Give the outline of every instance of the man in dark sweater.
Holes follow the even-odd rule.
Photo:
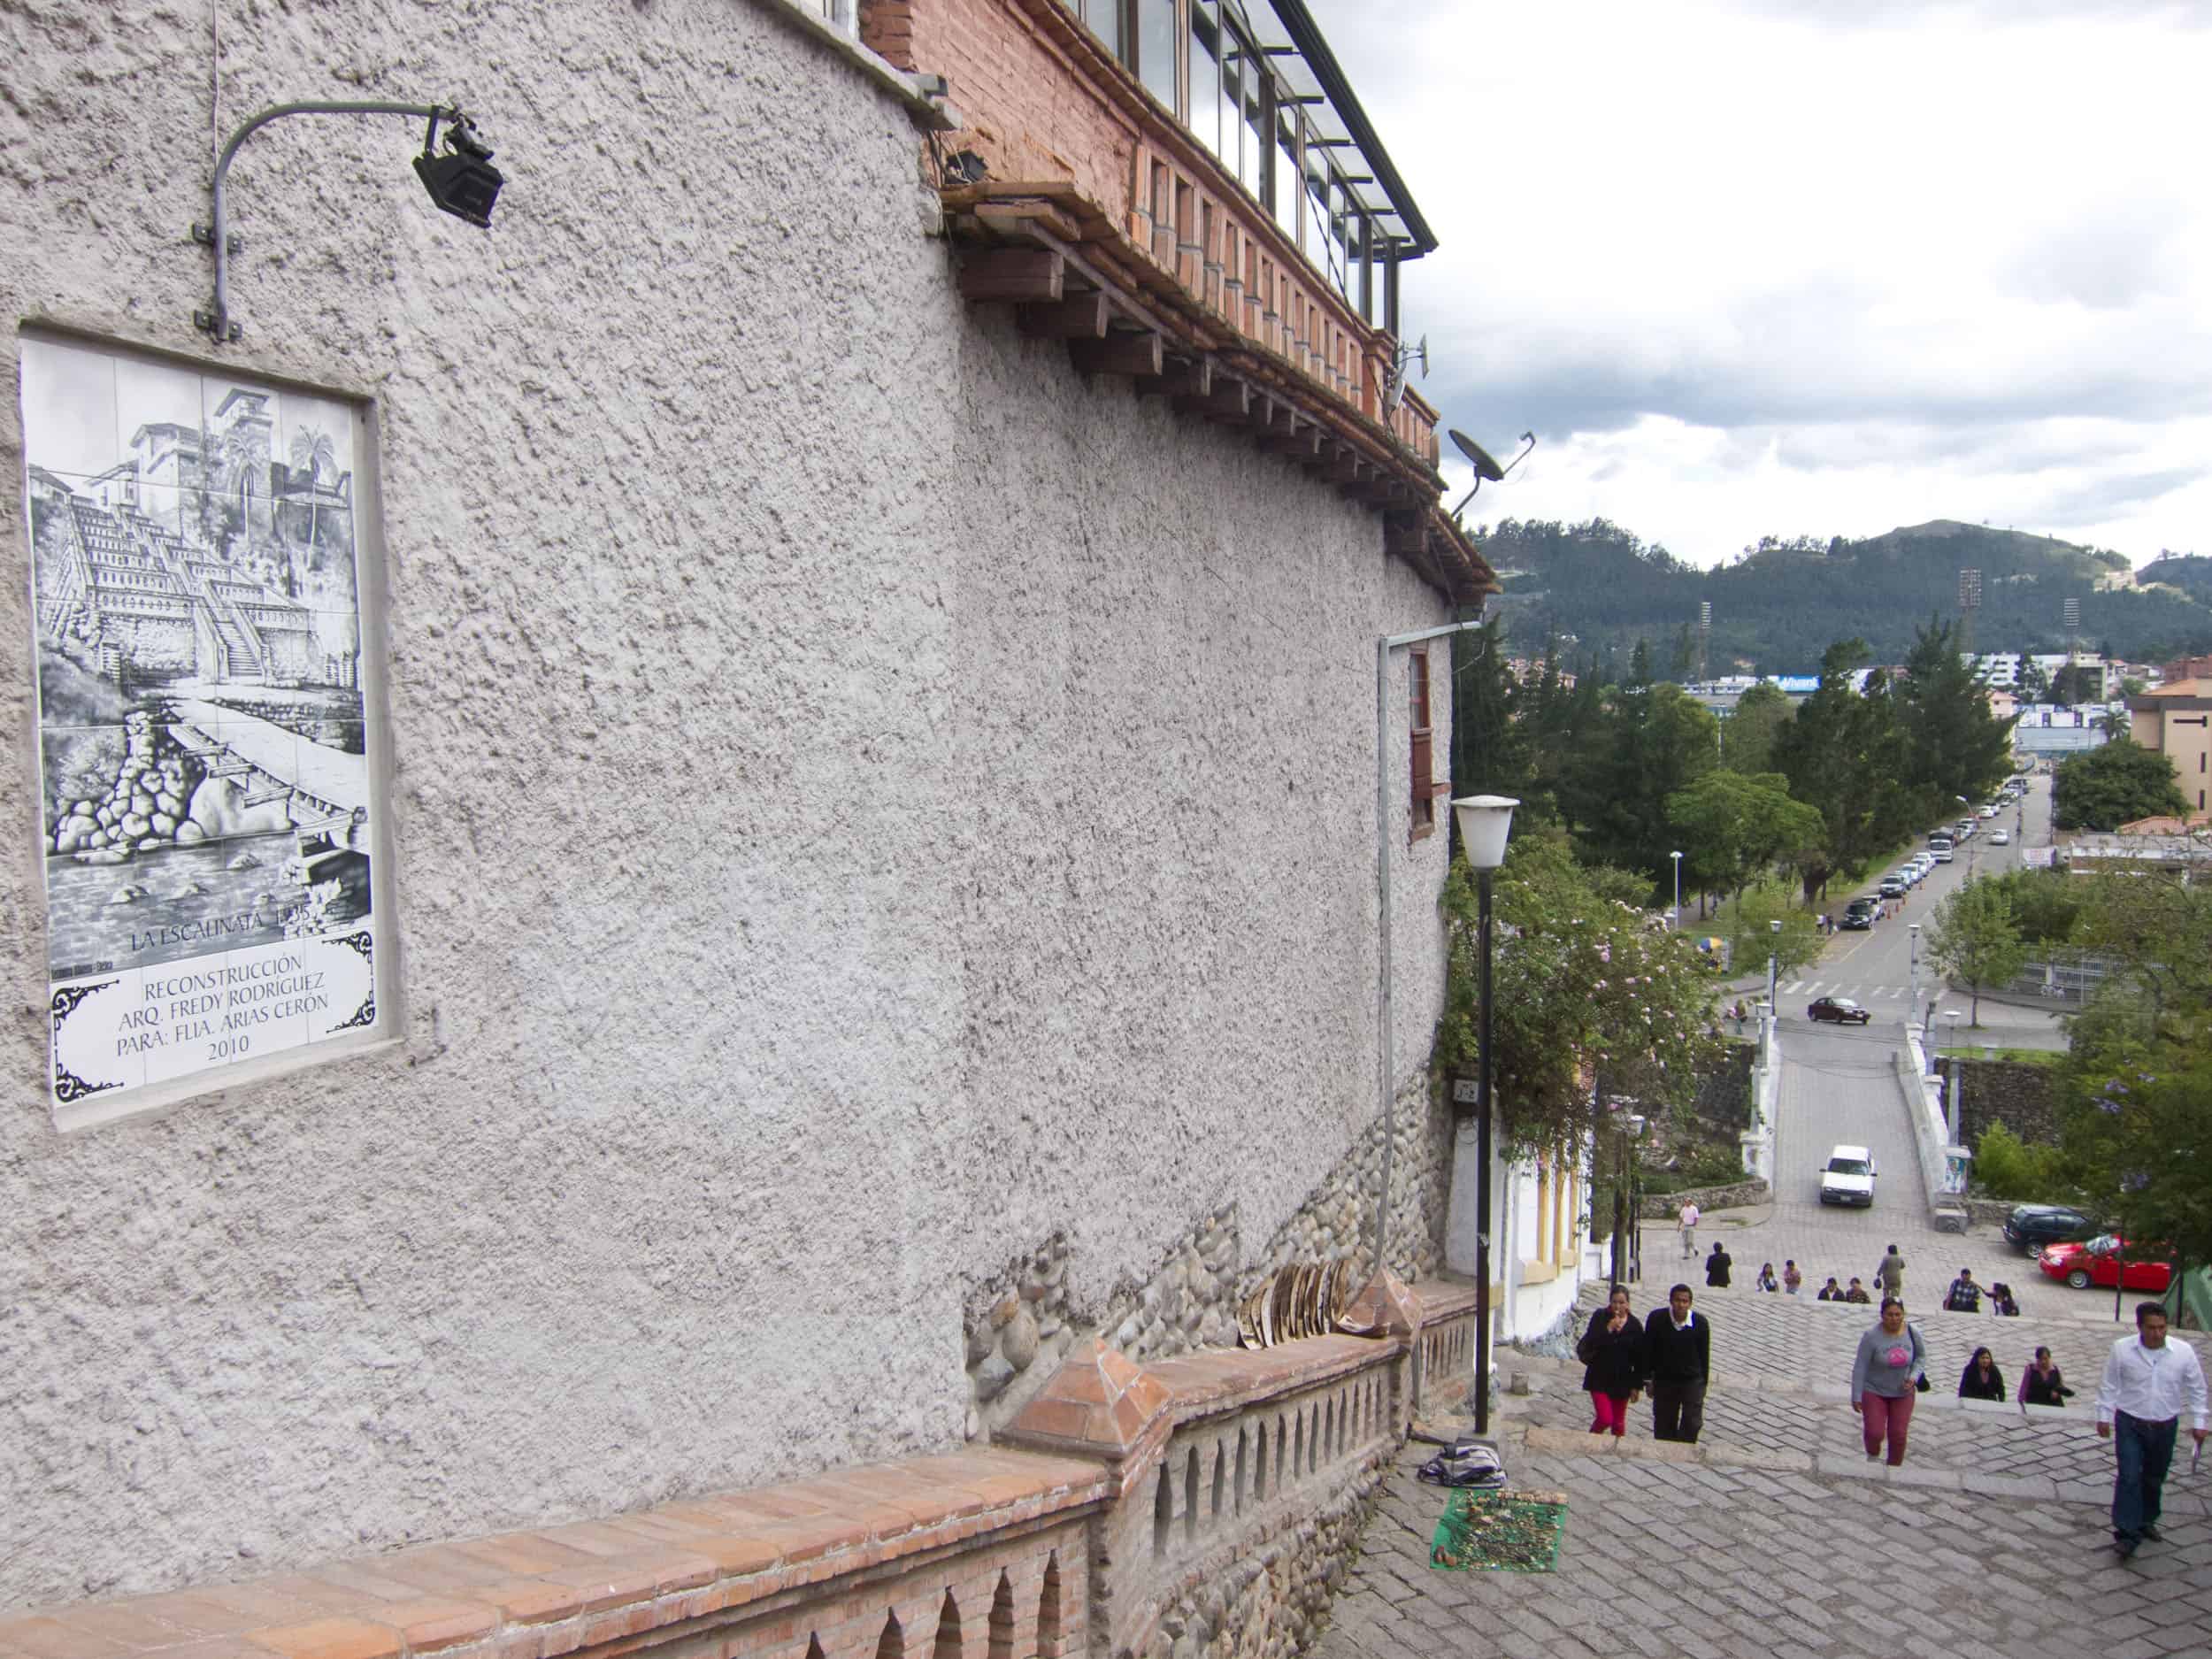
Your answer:
[[[1702,1316],[1693,1311],[1693,1292],[1686,1284],[1672,1286],[1667,1307],[1652,1310],[1646,1321],[1645,1363],[1653,1407],[1655,1440],[1695,1442],[1701,1430],[1703,1406],[1709,1374],[1710,1326]]]

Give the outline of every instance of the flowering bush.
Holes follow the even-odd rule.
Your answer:
[[[1578,1146],[1594,1121],[1594,1082],[1605,1095],[1629,1094],[1651,1104],[1686,1105],[1694,1094],[1699,1071],[1717,1056],[1713,984],[1686,939],[1667,928],[1664,918],[1629,901],[1647,885],[1617,872],[1579,866],[1563,836],[1539,829],[1514,841],[1494,882],[1494,1083],[1498,1125],[1508,1141],[1525,1148]],[[1474,874],[1455,862],[1446,892],[1450,949],[1446,1006],[1434,1053],[1442,1069],[1471,1071],[1479,1061],[1479,895]]]

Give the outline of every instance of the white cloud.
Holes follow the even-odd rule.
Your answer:
[[[1545,442],[1507,485],[1478,499],[1491,516],[1609,518],[1702,564],[1770,533],[1862,535],[1940,516],[2049,530],[2148,558],[2162,546],[2212,548],[2212,210],[2200,186],[2194,111],[2212,72],[2212,8],[2059,0],[1839,5],[1752,0],[1578,0],[1575,5],[1471,5],[1443,0],[1317,0],[1316,13],[1443,247],[1408,273],[1407,325],[1429,335],[1436,370],[1422,392],[1494,449],[1532,424]]]

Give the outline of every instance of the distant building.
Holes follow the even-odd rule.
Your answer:
[[[2108,712],[2102,705],[2077,708],[2042,703],[2016,708],[2019,718],[2012,733],[2016,753],[2036,758],[2059,758],[2102,746],[2109,738],[2103,724]]]
[[[1988,653],[1973,659],[1973,672],[1976,679],[1985,685],[2012,688],[2016,687],[2020,679],[2023,659],[2019,653]]]
[[[2206,810],[2212,794],[2212,676],[2177,679],[2161,685],[2160,688],[2127,702],[2131,734],[2138,743],[2163,754],[2174,769],[2177,785],[2200,813]]]

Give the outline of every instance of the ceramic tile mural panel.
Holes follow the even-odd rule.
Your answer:
[[[334,1054],[382,1037],[377,973],[389,910],[373,855],[372,826],[381,822],[369,758],[377,711],[364,693],[353,493],[362,423],[350,404],[88,344],[24,338],[21,380],[37,649],[42,836],[49,922],[50,1088],[57,1123],[79,1128],[221,1086],[261,1063],[318,1048]]]

